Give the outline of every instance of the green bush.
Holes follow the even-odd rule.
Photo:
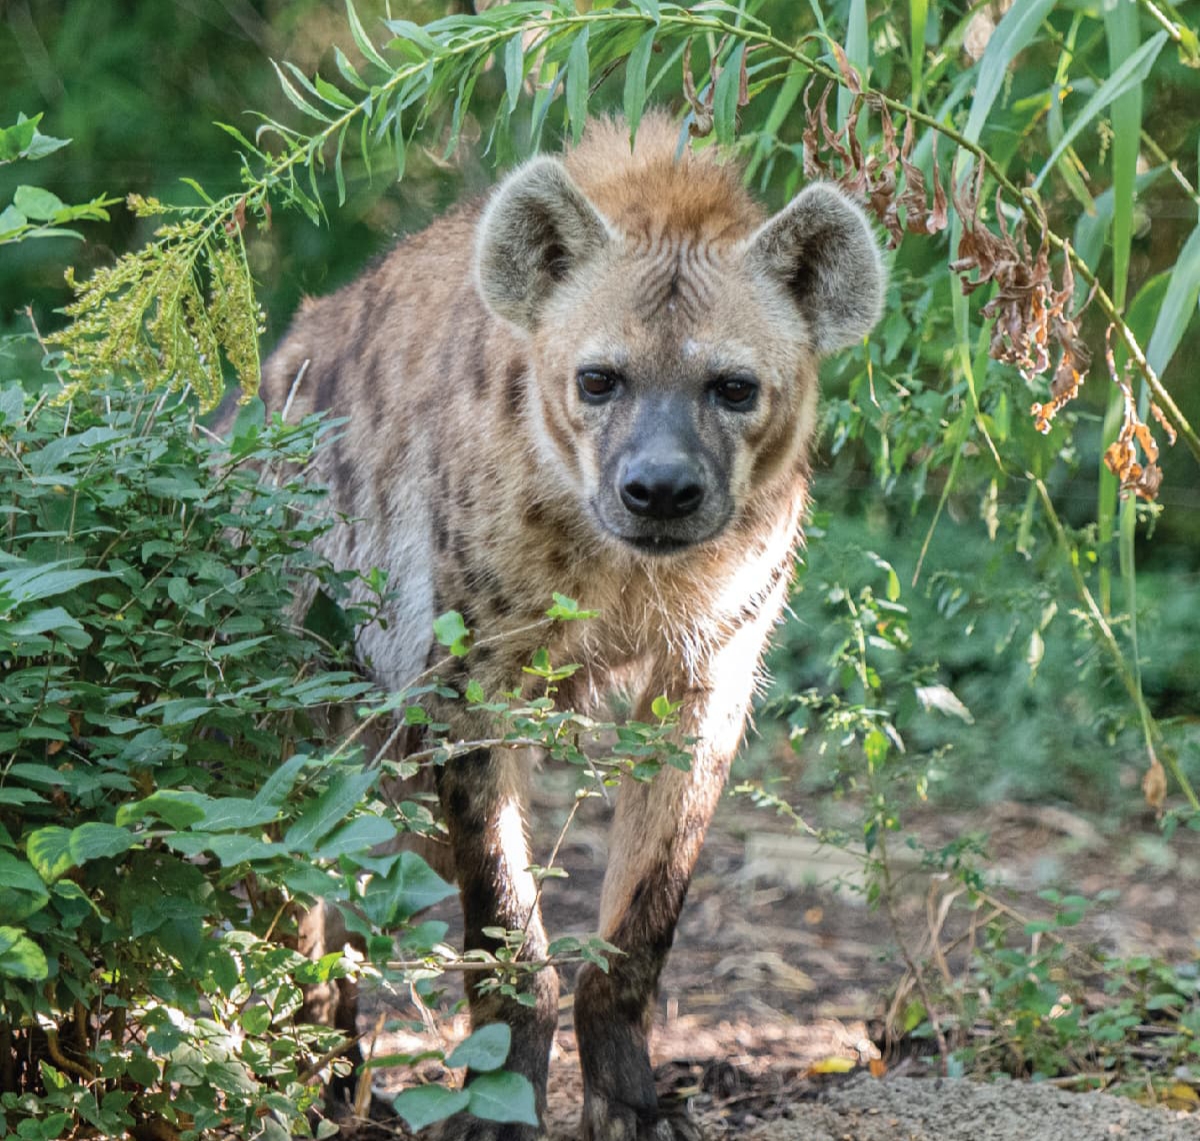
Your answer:
[[[295,601],[319,589],[343,599],[347,580],[310,552],[322,529],[321,496],[301,476],[325,427],[315,419],[293,426],[244,415],[229,447],[197,426],[192,402],[98,383],[85,399],[34,398],[14,384],[0,392],[0,676],[0,882],[4,883],[0,945],[1,1110],[9,1131],[23,1137],[56,1137],[78,1119],[107,1137],[156,1119],[191,1137],[219,1123],[245,1136],[288,1136],[316,1098],[312,1062],[338,1044],[334,1032],[294,1026],[303,983],[339,969],[336,959],[313,967],[271,937],[289,929],[288,900],[350,893],[356,857],[396,835],[396,822],[363,807],[380,771],[325,749],[324,709],[364,696],[370,687],[352,670],[329,667],[343,647],[300,623]],[[364,608],[347,609],[349,624],[371,617]]]

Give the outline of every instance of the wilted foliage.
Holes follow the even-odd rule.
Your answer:
[[[1154,500],[1162,483],[1162,473],[1158,464],[1159,450],[1153,434],[1140,415],[1127,367],[1124,373],[1119,373],[1112,352],[1110,327],[1106,333],[1105,357],[1113,383],[1120,389],[1123,399],[1122,424],[1117,437],[1104,453],[1104,463],[1119,480],[1122,491],[1133,491],[1143,499]],[[1151,414],[1164,430],[1170,445],[1175,444],[1176,432],[1157,405],[1149,400],[1148,405]],[[1139,446],[1144,460],[1140,463],[1137,457]]]
[[[936,141],[933,147],[933,201],[930,205],[924,174],[911,160],[915,135],[912,115],[906,116],[901,146],[896,147],[896,122],[878,94],[857,91],[845,124],[836,132],[829,126],[828,100],[835,85],[827,82],[814,108],[808,99],[815,79],[805,89],[804,171],[807,178],[832,178],[850,192],[862,198],[888,232],[888,247],[897,248],[905,232],[930,236],[945,229],[948,223],[946,194],[940,178]],[[859,140],[859,121],[864,109],[877,112],[882,134],[881,154],[865,154]],[[839,167],[820,156],[823,149],[832,153]],[[898,168],[903,177],[904,189],[897,195]]]
[[[997,288],[993,297],[981,308],[981,316],[995,320],[989,350],[993,359],[1016,366],[1026,381],[1031,381],[1050,367],[1052,349],[1058,348],[1058,361],[1050,384],[1051,401],[1031,408],[1039,432],[1046,432],[1055,413],[1076,395],[1090,365],[1091,354],[1079,333],[1077,315],[1068,315],[1074,296],[1074,280],[1069,256],[1064,258],[1061,287],[1055,290],[1051,276],[1048,242],[1044,234],[1034,256],[1027,239],[1027,217],[1021,214],[1012,233],[1007,226],[999,190],[996,197],[996,216],[999,233],[992,232],[981,219],[979,198],[984,168],[977,167],[972,186],[966,177],[954,188],[953,202],[962,224],[962,235],[952,269],[960,275],[964,294],[993,282]]]

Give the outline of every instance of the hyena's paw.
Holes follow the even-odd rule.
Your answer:
[[[682,1105],[673,1110],[660,1109],[648,1110],[644,1107],[625,1104],[615,1099],[604,1099],[593,1094],[583,1120],[583,1141],[702,1141],[702,1134]]]

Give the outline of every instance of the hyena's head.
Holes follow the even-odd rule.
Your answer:
[[[880,315],[884,282],[877,244],[862,211],[832,184],[811,184],[776,216],[764,222],[728,170],[714,177],[715,164],[677,164],[673,152],[665,162],[636,165],[625,145],[625,164],[587,194],[559,160],[540,158],[521,168],[499,187],[478,227],[476,269],[480,293],[494,312],[522,330],[529,340],[533,371],[529,409],[544,456],[601,534],[646,555],[677,553],[718,535],[758,494],[773,494],[804,472],[817,401],[816,366],[820,356],[860,341]],[[693,187],[697,198],[727,196],[735,203],[701,202],[689,197]]]

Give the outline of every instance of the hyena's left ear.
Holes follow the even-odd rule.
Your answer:
[[[818,353],[824,355],[857,342],[875,325],[882,311],[886,280],[878,245],[864,212],[837,187],[819,182],[806,188],[747,240],[747,256],[753,265],[781,281],[807,320]]]
[[[481,296],[498,315],[526,329],[532,329],[547,295],[574,269],[599,251],[610,238],[604,219],[568,175],[562,163],[550,158],[537,158],[517,170],[500,185],[480,220],[476,242],[476,275]]]

